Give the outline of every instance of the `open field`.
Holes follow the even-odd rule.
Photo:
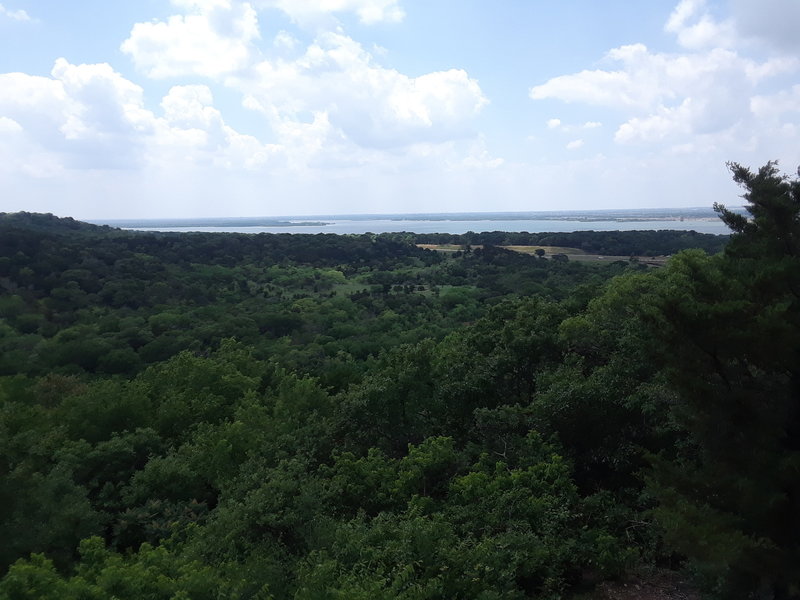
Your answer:
[[[452,244],[416,244],[418,247],[430,250],[445,252],[451,252],[462,251],[465,249],[465,245]],[[479,245],[474,247],[480,247]]]
[[[654,267],[659,267],[664,266],[669,258],[668,256],[615,256],[606,255],[584,254],[571,255],[564,252],[570,260],[585,262],[600,262],[609,263],[617,261],[623,261],[627,262],[634,258],[641,264]]]
[[[534,254],[537,249],[543,249],[546,254],[554,254],[561,253],[571,255],[586,254],[581,250],[577,248],[550,246],[540,246],[536,245],[528,246],[515,245],[511,246],[498,246],[506,249],[526,254]],[[451,244],[417,244],[418,247],[433,250],[447,252],[464,251],[467,245]],[[471,249],[483,248],[482,244],[471,245]]]
[[[503,248],[525,254],[535,254],[537,249],[541,249],[545,251],[545,256],[556,254],[566,254],[570,256],[584,255],[586,253],[578,248],[551,246],[532,246],[512,245],[510,246],[503,246]]]
[[[500,246],[500,247],[517,252],[532,255],[539,249],[545,250],[544,258],[547,259],[556,254],[562,254],[567,256],[569,260],[585,262],[602,262],[606,263],[618,261],[628,261],[633,257],[641,263],[651,266],[663,266],[670,257],[664,256],[635,256],[637,257],[589,254],[579,248],[551,246],[515,246]],[[418,247],[444,252],[451,252],[464,251],[467,246],[455,244],[417,244]],[[482,245],[472,245],[472,249],[482,248]]]

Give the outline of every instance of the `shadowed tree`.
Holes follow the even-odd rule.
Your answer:
[[[734,233],[724,255],[710,258],[698,253],[680,254],[664,272],[658,292],[642,310],[661,355],[669,383],[676,394],[673,413],[689,434],[688,448],[678,460],[656,459],[650,481],[660,504],[655,513],[665,530],[668,543],[690,558],[693,567],[721,597],[783,599],[800,597],[800,341],[800,300],[797,293],[800,276],[800,181],[781,175],[774,161],[754,172],[737,164],[729,164],[734,178],[745,190],[747,216],[718,205],[714,207]]]

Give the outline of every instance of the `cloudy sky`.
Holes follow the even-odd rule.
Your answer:
[[[81,218],[286,215],[709,206],[715,201],[738,204],[738,192],[725,167],[726,160],[756,166],[775,158],[792,174],[800,161],[800,4],[799,0],[563,0],[139,0],[130,3],[105,0],[0,0],[0,211],[28,210]]]

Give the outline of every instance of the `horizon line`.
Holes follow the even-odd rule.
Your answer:
[[[704,211],[710,214],[714,212],[713,207],[703,206],[687,207],[614,208],[511,211],[459,211],[437,212],[424,212],[348,213],[322,213],[303,215],[214,216],[150,217],[128,217],[90,218],[78,219],[93,224],[105,224],[129,222],[158,221],[195,221],[226,220],[230,221],[259,219],[276,221],[283,220],[336,219],[357,218],[420,217],[473,216],[477,217],[496,216],[562,215],[566,214],[581,215],[600,213],[665,212]],[[744,205],[725,205],[728,209],[744,208]]]

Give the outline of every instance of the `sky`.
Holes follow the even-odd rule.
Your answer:
[[[785,172],[795,174],[800,158],[800,1],[796,0],[496,0],[138,0],[132,3],[103,0],[0,0],[0,211],[46,212],[85,219],[607,209],[711,206],[712,202],[742,204],[725,163],[733,161],[755,168],[776,159]]]

